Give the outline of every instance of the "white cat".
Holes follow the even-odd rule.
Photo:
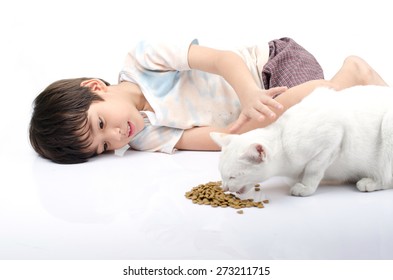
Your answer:
[[[344,182],[356,182],[357,188],[361,191],[374,191],[393,187],[393,88],[378,86],[357,86],[337,92],[327,88],[318,88],[298,104],[287,110],[276,122],[265,128],[258,129],[239,135],[233,135],[217,133],[211,133],[212,139],[222,147],[219,166],[224,190],[234,192],[243,193],[250,190],[256,184],[274,176],[286,176],[294,179],[298,182],[290,188],[291,195],[302,196],[307,196],[314,193],[322,179]]]

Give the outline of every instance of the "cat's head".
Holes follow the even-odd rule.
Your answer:
[[[211,132],[210,135],[214,142],[216,142],[221,148],[221,152],[219,164],[219,170],[221,174],[222,184],[224,191],[236,192],[241,193],[247,192],[258,183],[266,179],[267,175],[264,171],[269,169],[264,168],[268,159],[268,148],[261,143],[254,142],[243,135],[237,135]]]

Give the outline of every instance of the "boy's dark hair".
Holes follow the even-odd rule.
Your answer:
[[[29,133],[30,142],[35,151],[40,155],[55,162],[65,164],[86,162],[88,158],[90,158],[96,155],[95,151],[89,151],[88,148],[91,144],[91,140],[88,134],[90,130],[89,128],[87,111],[92,103],[96,101],[102,101],[103,99],[88,87],[81,86],[82,82],[91,78],[77,78],[75,79],[66,79],[57,81],[51,84],[34,99],[33,106],[33,114],[30,122]],[[110,85],[106,81],[102,80],[106,85]]]

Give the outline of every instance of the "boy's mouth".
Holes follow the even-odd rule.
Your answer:
[[[128,126],[128,137],[129,137],[133,134],[134,128],[132,123],[131,122],[127,122]]]

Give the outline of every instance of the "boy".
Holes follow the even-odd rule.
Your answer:
[[[314,57],[291,39],[283,38],[264,45],[241,49],[235,52],[216,50],[198,45],[196,40],[180,46],[175,45],[151,44],[142,41],[128,54],[125,65],[119,76],[119,85],[110,85],[101,79],[85,78],[58,81],[47,87],[35,100],[35,106],[30,125],[30,140],[33,147],[40,155],[59,163],[79,163],[104,152],[119,149],[129,144],[133,149],[171,153],[176,149],[193,150],[220,150],[208,135],[212,131],[241,133],[257,127],[263,127],[272,122],[288,108],[298,102],[315,87],[325,85],[339,89],[358,84],[378,83],[386,85],[380,77],[361,60],[353,57],[346,60],[343,67],[331,81],[324,81],[322,69]],[[375,79],[365,80],[370,71]]]

